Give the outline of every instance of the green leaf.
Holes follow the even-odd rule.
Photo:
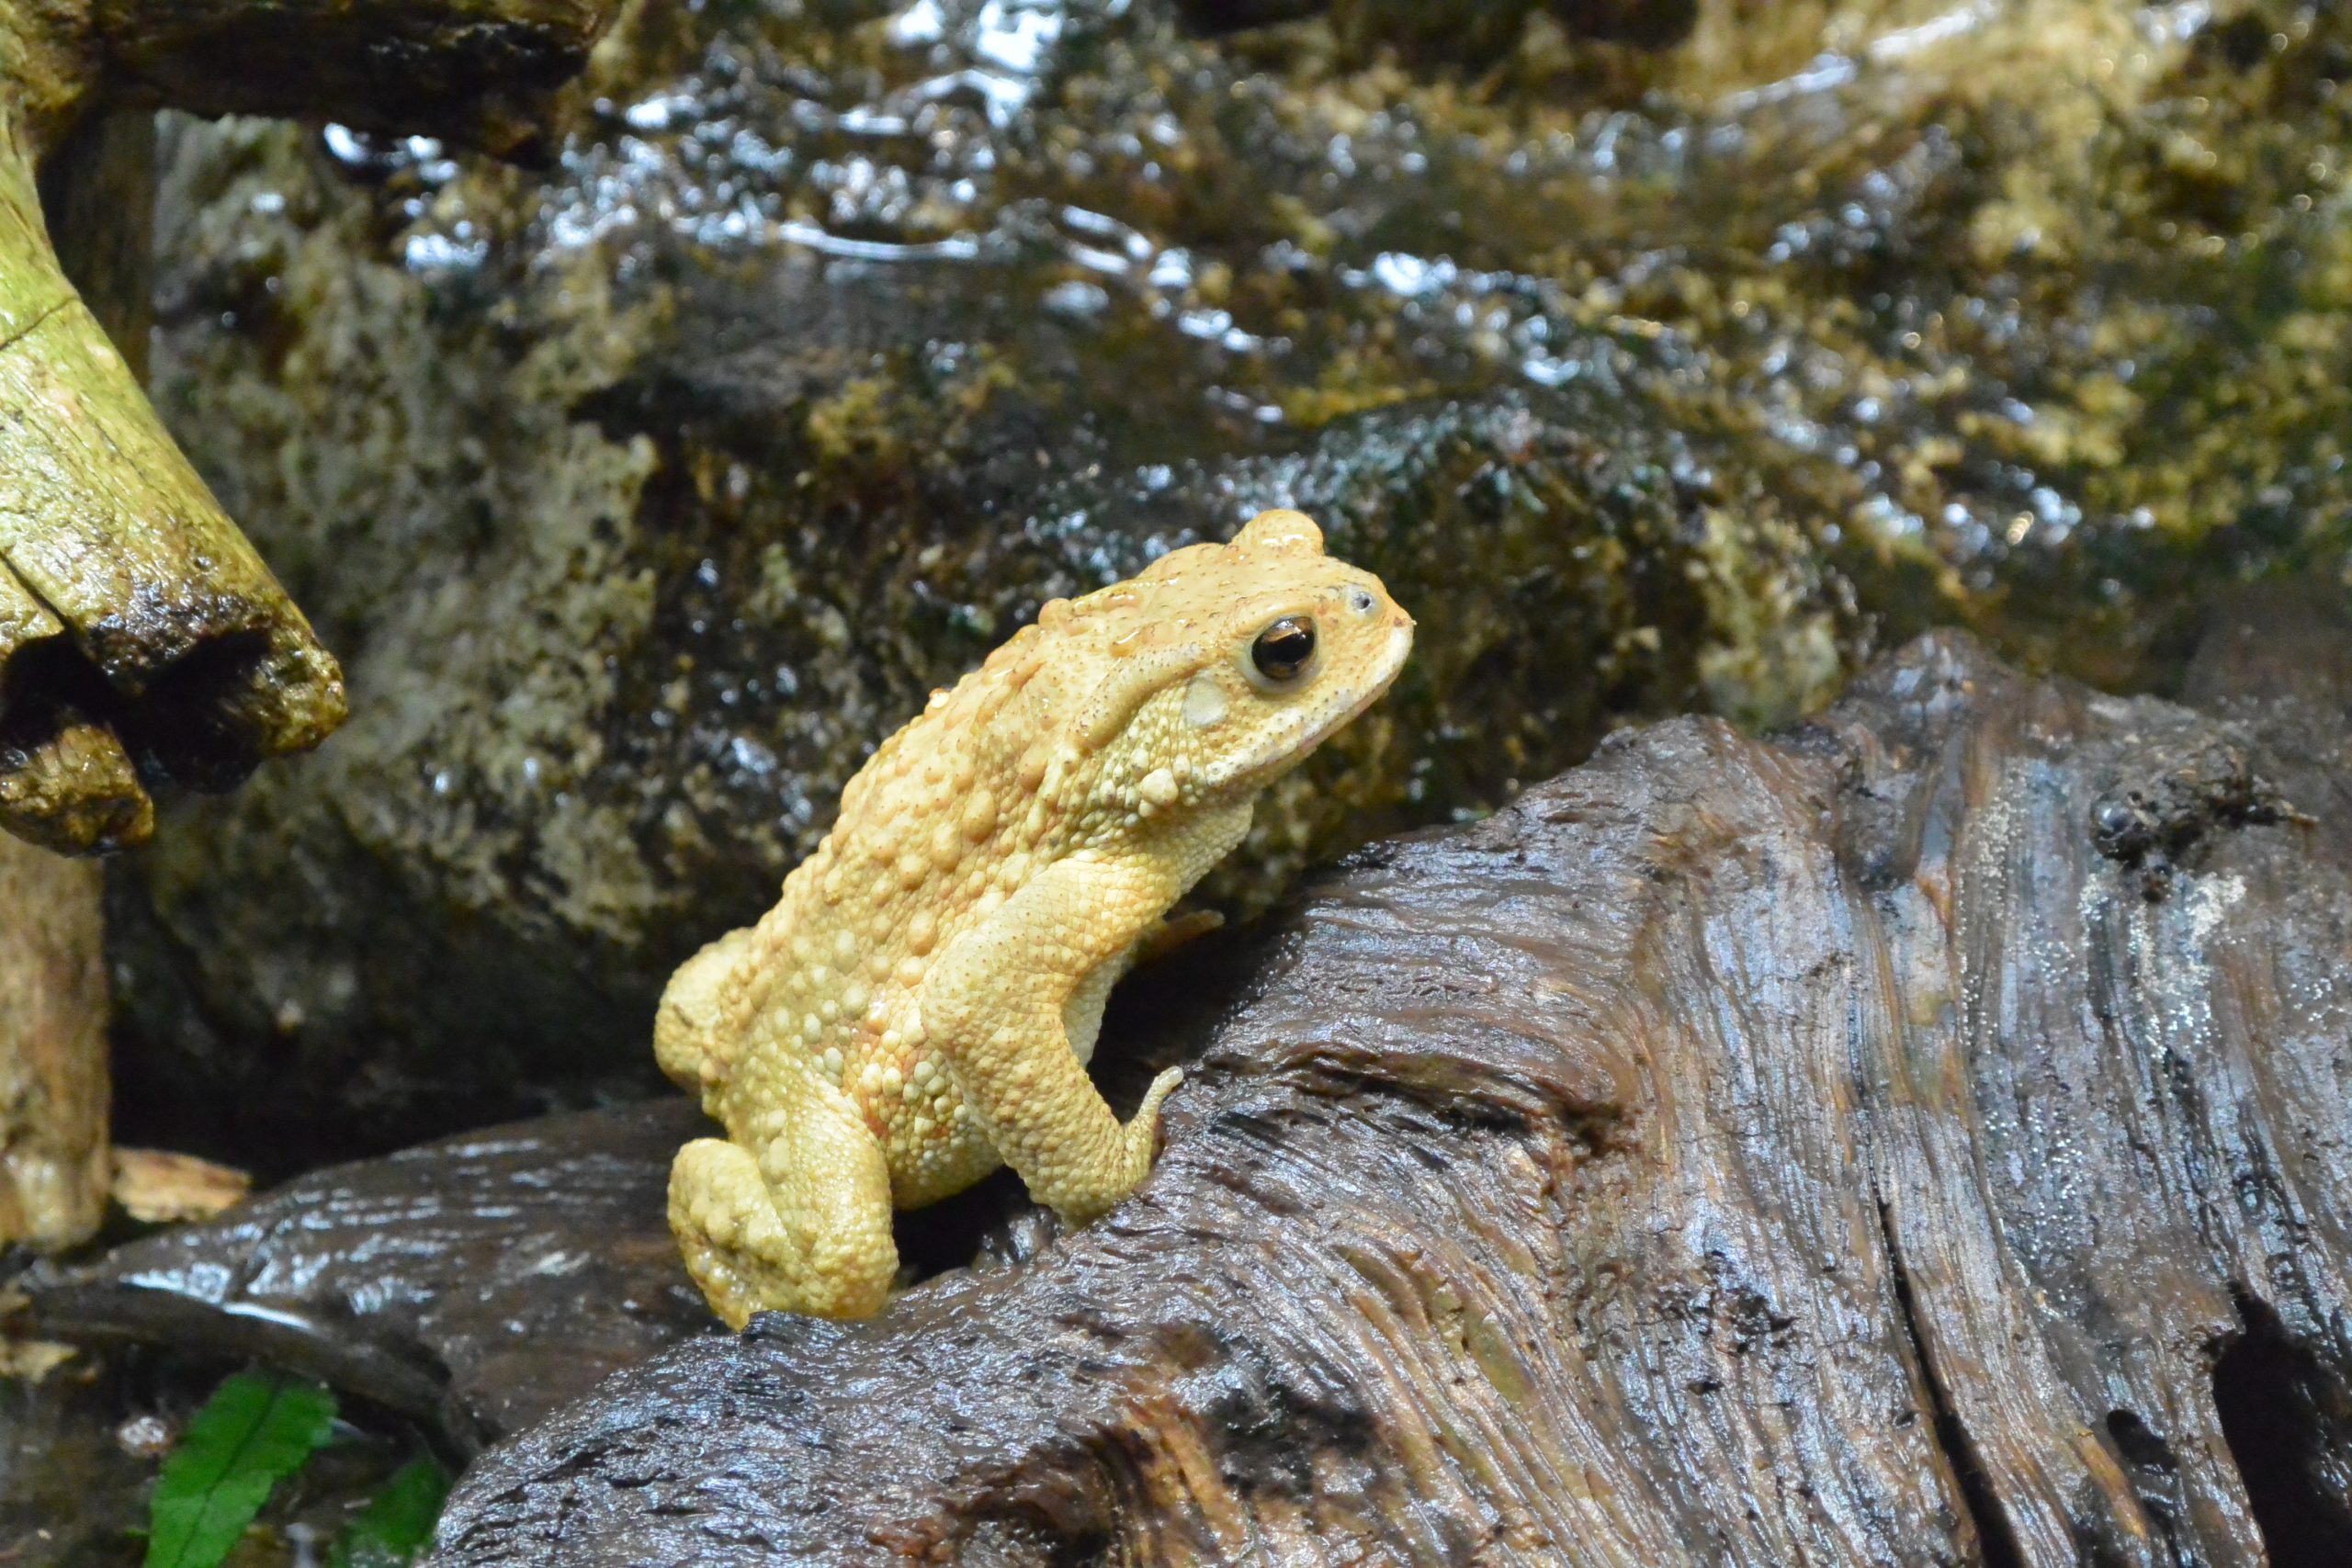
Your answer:
[[[404,1568],[429,1544],[449,1483],[434,1461],[420,1459],[403,1467],[385,1483],[337,1540],[328,1559],[328,1568]]]
[[[144,1568],[219,1568],[278,1482],[296,1472],[327,1439],[336,1408],[334,1396],[323,1386],[249,1371],[226,1379],[190,1422],[162,1469],[151,1505],[151,1529]]]

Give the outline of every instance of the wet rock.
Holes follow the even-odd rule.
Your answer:
[[[2265,730],[2284,733],[2301,730],[2314,747],[2352,725],[2352,602],[2327,583],[2302,582],[2234,590],[2219,594],[2182,685],[2183,700]]]
[[[1812,724],[1766,742],[1690,718],[1636,731],[1478,825],[1375,845],[1318,880],[1279,926],[1170,1110],[1167,1152],[1135,1201],[1010,1271],[944,1274],[859,1325],[775,1317],[667,1352],[484,1456],[452,1500],[435,1563],[868,1562],[876,1553],[992,1562],[1561,1561],[1610,1564],[2342,1562],[2352,1262],[2352,1089],[2341,1046],[2352,1003],[2352,817],[2337,810],[2346,728],[2258,723],[2025,678],[1950,635],[1917,642]],[[2093,807],[2116,784],[2222,738],[2312,820],[2222,820],[2184,851],[2164,899],[2099,848]]]
[[[153,1458],[127,1451],[119,1433],[136,1400],[137,1379],[119,1367],[102,1367],[83,1359],[34,1374],[16,1365],[0,1381],[0,1546],[27,1562],[108,1564],[138,1561],[123,1544],[146,1523],[141,1484],[153,1472]]]
[[[196,1413],[240,1360],[129,1348],[72,1354],[52,1362],[55,1346],[9,1344],[6,1375],[0,1377],[0,1549],[11,1562],[59,1568],[138,1568],[145,1561],[151,1495],[163,1466]],[[404,1464],[422,1457],[410,1429],[357,1402],[345,1400],[329,1445],[305,1463],[299,1481],[277,1488],[225,1562],[243,1568],[320,1562],[343,1537],[351,1520]]]
[[[205,1224],[186,1225],[119,1247],[92,1264],[37,1267],[16,1281],[30,1310],[21,1327],[48,1337],[100,1346],[128,1341],[166,1347],[182,1357],[266,1359],[426,1425],[446,1452],[469,1454],[483,1439],[532,1423],[614,1371],[716,1325],[680,1264],[664,1219],[664,1192],[672,1156],[705,1125],[691,1102],[676,1096],[645,1105],[495,1128],[305,1177]]]
[[[1257,909],[1299,865],[1386,830],[1486,810],[1630,718],[1700,705],[1749,723],[1807,712],[1878,644],[1956,618],[2024,661],[2125,686],[2171,679],[2215,574],[2342,580],[2352,550],[2343,377],[2352,17],[2288,4],[2103,6],[2066,0],[1923,16],[1905,5],[1700,6],[1682,37],[1633,39],[1611,6],[1524,6],[1498,64],[1351,43],[1347,19],[1415,12],[1373,4],[1211,37],[1162,0],[641,7],[571,103],[556,169],[526,175],[411,141],[242,124],[174,129],[164,170],[159,403],[349,668],[357,716],[322,755],[224,802],[185,806],[115,883],[126,1132],[143,1140],[289,1168],[502,1115],[651,1088],[647,1019],[662,973],[698,942],[763,909],[867,748],[1053,594],[1090,587],[1276,500],[1332,513],[1334,547],[1384,573],[1424,628],[1407,682],[1271,807],[1212,899]]]
[[[1818,48],[1823,17],[1818,7],[1800,6],[1760,9],[1736,2],[1702,5],[1699,0],[1463,0],[1441,7],[1416,4],[1411,0],[1174,0],[1184,25],[1210,36],[1315,19],[1342,56],[1360,65],[1385,51],[1416,66],[1466,70],[1493,69],[1517,53],[1577,51],[1588,89],[1598,64],[1623,73],[1625,52],[1653,53],[1684,43],[1705,20],[1713,32],[1745,35],[1751,48],[1756,39],[1807,39]]]

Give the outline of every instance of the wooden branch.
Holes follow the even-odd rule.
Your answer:
[[[314,746],[340,722],[345,706],[340,672],[247,541],[223,513],[161,425],[126,364],[64,275],[50,245],[36,195],[32,151],[21,128],[0,118],[0,558],[10,574],[15,636],[0,647],[7,709],[0,714],[1,765],[15,782],[0,786],[6,824],[61,849],[106,849],[143,829],[149,813],[124,806],[121,754],[201,786],[232,784],[261,758]],[[70,695],[55,664],[23,658],[54,635],[60,626],[100,680]],[[113,749],[85,736],[68,758],[43,755],[95,724],[119,737]]]
[[[107,1100],[105,1046],[107,1003],[101,942],[100,873],[96,866],[61,858],[0,835],[0,1240],[54,1249],[84,1240],[98,1227],[108,1187]]]
[[[20,701],[9,711],[7,729],[0,734],[0,822],[28,842],[63,855],[142,841],[153,832],[153,807],[127,752],[111,728],[73,704],[42,697]],[[28,658],[11,667],[39,669],[43,661]]]
[[[143,839],[153,821],[142,775],[212,789],[231,786],[263,759],[315,746],[342,721],[346,697],[334,660],[163,428],[141,390],[144,224],[125,202],[81,209],[119,220],[114,244],[85,247],[92,275],[112,277],[129,360],[76,290],[50,243],[35,166],[104,104],[313,116],[377,130],[432,130],[508,154],[531,151],[546,94],[580,66],[619,0],[0,0],[0,826],[55,850],[100,851]]]

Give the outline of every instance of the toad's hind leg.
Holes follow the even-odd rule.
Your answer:
[[[840,1319],[867,1317],[881,1310],[897,1269],[889,1180],[883,1149],[847,1095],[803,1070],[777,1110],[758,1118],[758,1150],[715,1138],[685,1144],[674,1160],[669,1189],[669,1215],[687,1268],[716,1312],[737,1329],[755,1312],[778,1310]]]
[[[663,989],[655,1022],[655,1051],[658,1066],[674,1082],[692,1092],[708,1091],[725,1074],[730,1006],[741,990],[744,966],[755,951],[756,928],[743,928],[710,942],[678,968]]]

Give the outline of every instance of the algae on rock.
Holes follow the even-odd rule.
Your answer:
[[[1382,573],[1423,626],[1417,660],[1384,710],[1277,795],[1214,897],[1248,909],[1303,862],[1400,825],[1483,811],[1631,717],[1698,705],[1760,725],[1806,712],[1871,648],[1935,620],[1964,621],[2026,662],[2120,685],[2160,684],[2215,576],[2346,573],[2352,503],[2339,457],[2346,167],[2352,19],[2274,0],[2200,9],[2047,0],[1996,12],[1896,3],[1690,6],[1687,30],[1635,35],[1605,5],[1521,6],[1498,52],[1470,59],[1382,29],[1409,6],[925,2],[642,9],[601,52],[544,175],[353,131],[178,125],[164,165],[160,400],[168,419],[350,661],[362,712],[326,755],[176,823],[117,881],[129,1045],[151,1134],[184,1142],[198,1121],[266,1130],[291,1161],[651,1082],[646,1021],[662,975],[699,941],[763,909],[868,748],[1054,594],[1091,587],[1276,502],[1321,513],[1338,551]]]

